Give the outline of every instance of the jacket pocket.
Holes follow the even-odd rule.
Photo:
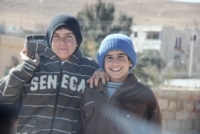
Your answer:
[[[50,133],[51,129],[52,121],[52,119],[42,118],[36,117],[34,121],[34,127],[32,133],[42,132],[46,133]],[[68,124],[66,123],[68,122],[62,121],[55,119],[54,121],[54,125],[52,131],[52,133],[60,132],[61,130],[61,132],[70,133],[68,134],[72,133],[72,125]]]
[[[87,121],[93,116],[95,103],[97,102],[94,101],[90,101],[84,104],[84,110],[85,112],[84,113],[85,121]]]

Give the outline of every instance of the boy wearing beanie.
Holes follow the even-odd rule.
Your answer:
[[[97,56],[97,60],[99,65],[101,69],[106,71],[110,78],[110,80],[106,85],[100,84],[92,89],[86,90],[82,98],[81,103],[81,116],[82,120],[81,129],[81,133],[86,134],[161,134],[162,121],[159,106],[156,98],[153,93],[151,89],[145,86],[139,82],[133,73],[129,73],[131,69],[135,68],[137,61],[137,56],[134,47],[130,38],[125,35],[121,34],[111,34],[106,37],[102,42],[98,51]]]
[[[65,134],[78,134],[78,126],[80,111],[80,100],[85,88],[89,86],[87,80],[91,77],[95,70],[99,68],[96,62],[93,60],[83,56],[80,51],[79,47],[82,41],[82,37],[79,25],[79,23],[76,18],[69,14],[57,14],[50,22],[47,29],[46,36],[33,35],[26,38],[25,46],[27,49],[22,50],[20,54],[23,62],[9,72],[9,74],[0,80],[0,95],[1,93],[0,102],[1,104],[14,105],[20,104],[21,106],[19,111],[17,129],[17,134]]]

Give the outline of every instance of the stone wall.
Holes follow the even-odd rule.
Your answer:
[[[163,123],[163,134],[200,134],[200,90],[192,89],[181,89],[181,90],[177,88],[178,89],[153,89],[154,92],[158,100],[160,107],[162,115]]]

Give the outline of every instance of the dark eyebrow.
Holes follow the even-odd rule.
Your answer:
[[[65,33],[67,34],[63,34],[66,35],[73,35],[73,33]]]
[[[58,34],[54,32],[53,35],[60,35]]]
[[[73,32],[68,32],[70,33],[66,33],[63,35],[73,35]],[[56,33],[56,30],[53,35],[61,35],[58,33]]]

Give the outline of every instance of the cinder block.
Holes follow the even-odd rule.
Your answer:
[[[173,100],[177,100],[177,91],[169,90],[170,91],[165,91],[163,97],[164,95],[164,99]]]
[[[180,130],[180,121],[178,120],[170,120],[168,121],[167,122],[167,129],[173,131]]]
[[[192,97],[190,97],[191,95],[190,91],[179,91],[177,95],[178,99],[181,100],[188,100]]]
[[[192,101],[187,101],[189,100],[183,102],[183,108],[186,110],[190,110],[191,112],[194,108],[194,102]]]
[[[177,101],[177,106],[176,110],[179,111],[184,109],[183,104],[183,102],[181,101]]]
[[[162,114],[162,119],[165,120],[174,120],[175,118],[175,111],[172,111],[164,110]]]
[[[175,117],[176,120],[185,120],[189,119],[190,111],[182,110],[181,111],[177,111]]]
[[[153,90],[154,93],[157,99],[158,98],[159,100],[159,98],[163,98],[164,91],[162,90]]]
[[[197,115],[199,114],[195,112],[197,111],[191,111],[189,115],[189,120],[196,120],[194,119],[198,120],[199,119],[200,121],[200,115]]]
[[[200,97],[198,101],[197,99],[195,102],[195,109],[200,112]]]
[[[169,108],[168,107],[168,100],[166,99],[158,99],[158,102],[161,110]]]
[[[191,91],[190,100],[196,100],[200,99],[200,92],[198,91]]]
[[[192,130],[194,122],[192,121],[194,120],[182,120],[180,126],[180,130],[182,130],[186,131],[187,129],[187,131]]]
[[[198,130],[200,133],[200,120],[195,120],[194,123],[194,130]]]
[[[176,102],[172,101],[170,101],[168,108],[170,110],[175,111],[177,106]]]

